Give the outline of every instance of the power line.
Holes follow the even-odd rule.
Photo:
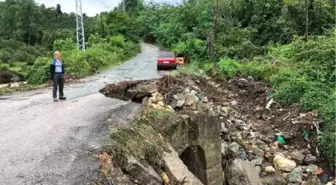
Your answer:
[[[85,51],[85,40],[84,29],[84,25],[82,9],[82,0],[76,0],[76,31],[77,43],[77,47],[81,49],[84,53]]]

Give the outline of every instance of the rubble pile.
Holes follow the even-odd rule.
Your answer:
[[[319,129],[319,121],[315,112],[300,113],[299,106],[282,107],[272,99],[271,90],[265,83],[255,81],[251,78],[242,78],[236,77],[227,82],[214,82],[210,77],[204,78],[182,74],[175,76],[166,76],[162,79],[147,83],[147,90],[141,89],[139,94],[146,94],[143,99],[144,104],[153,108],[174,111],[179,114],[197,113],[216,115],[221,119],[221,129],[218,133],[222,139],[222,167],[226,183],[230,185],[287,185],[318,185],[323,184],[330,185],[335,184],[329,167],[321,157],[315,142]],[[132,92],[137,92],[137,85],[127,88]],[[108,88],[101,92],[107,94],[112,93]],[[152,92],[147,94],[142,92]],[[137,96],[136,93],[131,96]]]

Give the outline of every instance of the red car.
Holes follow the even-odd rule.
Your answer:
[[[157,60],[157,68],[158,70],[165,69],[175,69],[177,68],[176,57],[174,53],[172,52],[161,52],[159,55],[159,56]]]

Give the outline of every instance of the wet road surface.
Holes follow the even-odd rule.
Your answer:
[[[111,116],[120,120],[127,119],[137,111],[139,105],[131,103],[107,98],[98,92],[107,84],[121,81],[160,78],[161,74],[156,71],[155,60],[159,51],[157,47],[147,44],[141,44],[142,52],[132,59],[117,67],[97,75],[83,79],[80,83],[66,86],[64,91],[68,101],[52,103],[51,88],[15,94],[1,97],[0,104],[0,185],[81,185],[88,184],[95,180],[98,167],[97,158],[93,157],[108,138],[108,130],[109,124],[108,120]]]

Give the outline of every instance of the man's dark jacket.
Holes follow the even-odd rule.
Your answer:
[[[56,65],[55,67],[55,65],[56,59],[54,58],[52,59],[51,60],[50,68],[51,80],[55,79],[54,78]],[[62,61],[62,74],[64,74],[64,64]]]

